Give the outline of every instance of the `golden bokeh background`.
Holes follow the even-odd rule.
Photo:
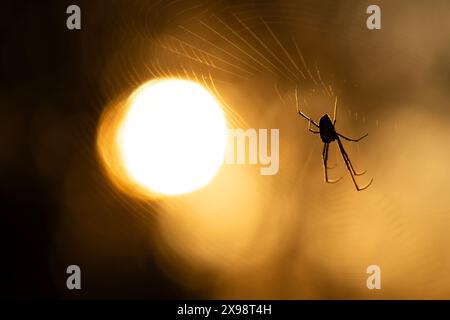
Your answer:
[[[105,94],[113,95],[124,80],[136,85],[147,77],[166,75],[190,78],[216,90],[250,128],[280,128],[280,170],[277,176],[261,176],[256,166],[224,166],[208,187],[186,196],[143,201],[139,206],[133,198],[124,200],[139,214],[156,220],[150,230],[143,227],[142,233],[149,236],[149,245],[135,255],[152,253],[165,273],[189,292],[201,292],[210,298],[448,298],[450,290],[448,235],[450,209],[446,195],[450,177],[445,165],[450,157],[448,147],[448,95],[442,82],[442,68],[449,68],[447,5],[382,2],[383,28],[379,33],[365,30],[365,5],[346,2],[333,5],[285,2],[252,4],[188,6],[175,4],[160,9],[169,19],[153,20],[156,9],[148,8],[146,19],[151,26],[125,24],[132,30],[121,30],[115,35],[127,40],[102,68]],[[341,98],[337,127],[344,134],[355,136],[367,131],[370,138],[356,145],[346,145],[357,168],[367,168],[375,178],[373,186],[365,192],[355,192],[348,176],[336,186],[323,183],[320,154],[321,144],[317,137],[308,134],[305,122],[295,115],[294,86],[299,86],[303,109],[316,119],[333,108],[331,90]],[[382,272],[382,291],[371,291],[366,288],[366,267],[372,264],[380,265]],[[130,254],[125,243],[96,244],[96,250],[111,250],[111,257]],[[82,228],[93,221],[89,208],[75,207],[68,211],[77,215]],[[312,75],[309,79],[295,45],[304,52],[305,64]],[[92,202],[84,198],[73,202],[74,192],[68,192],[67,201],[80,204]],[[85,239],[90,239],[89,229],[76,232]],[[127,6],[126,13],[133,18],[133,6]],[[346,173],[341,163],[336,173]],[[99,212],[106,209],[95,207],[90,209]]]
[[[196,1],[170,2],[133,0],[110,3],[81,1],[83,13],[83,32],[77,37],[81,75],[91,102],[90,112],[79,112],[67,117],[54,108],[44,108],[31,122],[36,141],[33,157],[37,172],[58,182],[54,192],[58,215],[51,233],[52,243],[48,265],[58,289],[64,296],[65,282],[59,282],[61,266],[70,263],[81,264],[87,286],[81,296],[86,298],[175,297],[189,298],[304,299],[450,299],[450,204],[447,191],[450,186],[449,145],[450,3],[446,1],[377,1],[382,11],[382,31],[369,31],[366,27],[366,9],[371,1]],[[138,196],[116,187],[104,170],[96,145],[98,126],[110,106],[117,105],[144,82],[161,77],[177,77],[198,82],[213,92],[226,110],[230,128],[280,128],[280,170],[276,176],[261,176],[257,165],[224,165],[209,185],[193,193],[181,196],[157,198]],[[314,119],[331,112],[335,94],[340,102],[336,127],[339,132],[355,137],[368,131],[369,137],[357,144],[344,143],[355,167],[368,170],[367,175],[358,179],[362,184],[373,175],[373,185],[365,191],[357,193],[333,145],[330,151],[330,161],[339,163],[332,176],[346,175],[340,183],[331,186],[323,182],[321,156],[322,144],[318,137],[309,133],[305,121],[296,115],[294,91],[298,86],[302,109]],[[368,290],[366,268],[373,264],[381,266],[382,290]],[[69,142],[78,151],[65,160],[65,167],[59,171],[58,147]]]

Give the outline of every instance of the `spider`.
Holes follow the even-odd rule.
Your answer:
[[[324,144],[322,155],[325,182],[330,183],[335,183],[341,180],[342,178],[331,180],[328,177],[328,169],[332,169],[327,166],[328,158],[329,144],[334,141],[337,141],[339,149],[357,191],[361,191],[366,189],[374,182],[372,177],[368,184],[362,187],[359,186],[356,181],[355,176],[365,175],[366,171],[360,172],[356,171],[353,166],[348,155],[345,150],[340,138],[353,142],[358,142],[369,135],[367,133],[357,139],[351,139],[335,131],[335,127],[337,110],[337,96],[335,100],[333,120],[332,121],[327,113],[320,118],[318,125],[316,122],[299,110],[298,91],[296,88],[295,94],[297,109],[297,113],[308,121],[308,130],[315,134],[320,134],[321,139]],[[318,130],[314,130],[310,125],[314,125]]]

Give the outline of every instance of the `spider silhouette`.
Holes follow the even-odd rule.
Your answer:
[[[339,149],[348,170],[355,186],[357,191],[361,191],[366,189],[373,183],[373,177],[368,184],[362,187],[359,186],[356,181],[355,176],[365,175],[366,171],[360,172],[356,171],[353,166],[348,155],[345,150],[340,138],[353,142],[358,142],[369,135],[367,133],[357,139],[351,139],[335,131],[335,127],[337,110],[337,96],[335,102],[333,120],[326,114],[321,117],[318,125],[316,122],[299,110],[298,91],[296,88],[295,95],[298,114],[307,120],[308,120],[308,130],[315,134],[319,134],[324,144],[322,155],[325,182],[330,183],[335,183],[341,180],[342,178],[331,180],[328,177],[328,169],[332,169],[327,166],[328,158],[329,144],[334,141],[337,141]],[[314,130],[310,125],[314,125],[318,130]]]

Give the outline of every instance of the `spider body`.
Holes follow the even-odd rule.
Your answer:
[[[321,140],[325,143],[330,143],[336,140],[337,138],[338,137],[333,124],[328,114],[324,114],[326,115],[322,116],[319,122],[319,129]]]
[[[373,177],[365,186],[360,187],[356,181],[355,176],[363,175],[366,171],[359,172],[355,170],[348,155],[345,150],[340,138],[353,142],[357,142],[368,136],[368,134],[366,134],[357,139],[351,139],[337,132],[335,128],[337,109],[337,96],[335,102],[333,120],[326,114],[321,117],[318,124],[316,122],[299,110],[298,93],[296,89],[297,113],[308,121],[308,130],[313,133],[320,134],[321,141],[324,143],[322,155],[325,182],[330,183],[337,183],[341,178],[334,180],[330,180],[328,176],[328,169],[332,169],[327,166],[329,147],[330,143],[336,141],[343,159],[352,179],[357,191],[361,191],[367,189],[373,181]],[[312,124],[317,130],[312,128]]]

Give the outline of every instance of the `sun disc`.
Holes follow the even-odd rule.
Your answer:
[[[160,194],[173,195],[190,192],[205,186],[212,179],[223,162],[226,146],[226,123],[221,107],[212,95],[203,87],[191,81],[174,79],[153,81],[138,88],[131,97],[129,107],[119,128],[117,138],[119,153],[126,173],[131,180],[151,192]]]

